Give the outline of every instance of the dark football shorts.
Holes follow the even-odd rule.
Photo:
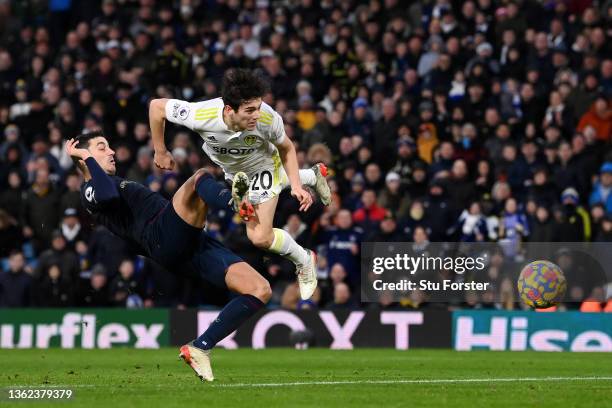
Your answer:
[[[225,275],[229,266],[243,260],[227,248],[220,242],[208,235],[206,231],[188,224],[176,213],[170,201],[146,226],[143,233],[143,244],[152,259],[169,270],[191,260],[191,263],[201,277],[218,287],[227,289],[225,282]]]

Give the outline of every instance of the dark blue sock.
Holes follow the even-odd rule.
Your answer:
[[[211,208],[215,210],[220,209],[228,209],[233,212],[233,209],[229,203],[231,199],[231,192],[223,183],[217,182],[209,173],[204,173],[198,180],[196,186],[196,191],[202,200]]]
[[[217,343],[237,329],[237,328],[265,305],[257,298],[251,295],[240,295],[232,300],[223,308],[218,316],[205,332],[194,341],[194,346],[205,350],[212,349]]]

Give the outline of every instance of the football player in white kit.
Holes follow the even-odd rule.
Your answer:
[[[291,187],[291,194],[300,202],[300,211],[305,211],[312,205],[312,197],[301,185],[313,186],[324,205],[329,205],[332,197],[325,177],[328,171],[323,164],[318,164],[307,170],[299,170],[295,147],[285,133],[282,117],[261,99],[267,90],[266,82],[252,71],[243,69],[226,70],[223,80],[222,97],[195,103],[174,99],[155,99],[150,103],[149,118],[155,152],[154,163],[162,169],[174,169],[174,159],[164,144],[164,128],[165,120],[187,127],[197,132],[204,141],[202,148],[212,161],[224,169],[226,180],[233,180],[232,195],[235,207],[246,222],[248,237],[255,246],[283,256],[295,263],[301,297],[306,300],[311,297],[317,285],[315,253],[311,250],[302,248],[286,231],[273,227],[273,219],[279,195],[283,188]]]

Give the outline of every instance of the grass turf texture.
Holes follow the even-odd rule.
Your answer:
[[[67,406],[108,407],[124,407],[253,406],[320,406],[378,406],[382,407],[409,406],[437,407],[444,406],[461,407],[488,406],[503,407],[530,406],[547,407],[612,406],[612,354],[601,353],[455,352],[447,350],[417,350],[403,351],[372,349],[361,349],[352,351],[271,349],[263,350],[214,350],[213,367],[216,379],[214,383],[201,383],[187,365],[177,360],[178,350],[172,347],[158,350],[113,349],[109,350],[0,350],[0,387],[5,395],[8,386],[74,387],[75,400],[61,403]],[[58,402],[14,402],[12,406],[57,406]],[[320,382],[316,384],[254,386],[250,384],[274,384],[295,382]],[[569,379],[530,380],[541,377],[571,378],[596,377],[600,379]],[[470,379],[485,379],[505,378],[501,381],[455,382]],[[407,380],[424,380],[423,382],[396,383]],[[321,384],[324,382],[345,382],[341,384]],[[8,406],[5,399],[0,406]]]

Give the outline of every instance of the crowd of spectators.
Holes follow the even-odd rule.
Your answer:
[[[365,241],[535,241],[612,241],[612,2],[583,0],[425,0],[411,3],[398,0],[303,0],[299,1],[251,0],[76,0],[0,1],[0,254],[4,271],[0,273],[0,306],[183,306],[220,303],[226,298],[183,267],[171,273],[136,255],[108,231],[93,224],[79,203],[81,178],[63,149],[64,140],[86,130],[103,129],[116,153],[118,175],[144,184],[168,198],[194,170],[206,166],[222,180],[222,173],[203,156],[197,135],[167,123],[166,136],[178,165],[176,172],[162,172],[153,165],[146,104],[153,98],[164,97],[195,101],[218,97],[221,75],[230,67],[256,68],[270,81],[272,91],[263,98],[283,116],[287,135],[296,143],[300,166],[306,168],[322,160],[332,169],[333,204],[326,208],[318,204],[306,213],[299,213],[296,201],[283,192],[274,223],[286,229],[301,244],[317,250],[320,287],[312,301],[300,303],[292,265],[255,249],[246,238],[244,227],[234,215],[220,210],[210,214],[208,229],[271,281],[274,293],[272,304],[293,308],[304,307],[356,308],[360,281],[360,244]],[[507,294],[504,307],[516,307],[511,275],[500,275],[495,289]],[[485,298],[472,298],[465,301],[471,307],[501,307]],[[420,300],[409,299],[393,306],[419,307]],[[591,295],[604,302],[606,294],[597,286]]]

